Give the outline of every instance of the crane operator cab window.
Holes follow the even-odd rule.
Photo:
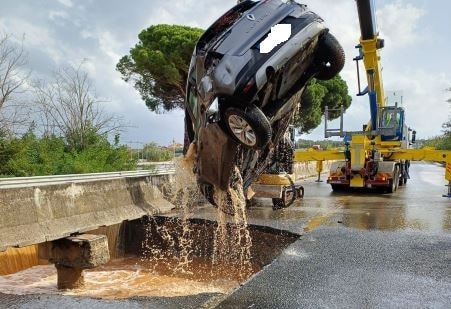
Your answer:
[[[384,129],[389,129],[383,136],[383,140],[401,140],[403,134],[404,110],[401,108],[387,108],[382,110],[381,123],[380,127]]]
[[[397,128],[400,122],[400,117],[401,119],[400,112],[396,110],[385,110],[383,114],[382,120],[383,122],[383,127],[388,128]]]

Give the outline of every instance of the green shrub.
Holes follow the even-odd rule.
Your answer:
[[[49,136],[38,138],[31,131],[19,138],[0,139],[0,175],[5,176],[30,176],[85,173],[98,172],[106,172],[124,170],[131,170],[136,168],[136,160],[131,159],[127,147],[113,145],[108,141],[106,137],[98,135],[92,137],[92,143],[83,149],[77,150],[73,149],[67,145],[63,137]]]

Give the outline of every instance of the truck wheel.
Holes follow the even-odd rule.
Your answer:
[[[340,192],[345,190],[345,186],[336,184],[331,184],[331,187],[334,192]]]
[[[321,38],[319,43],[318,50],[317,61],[319,65],[319,71],[315,77],[320,80],[327,80],[331,79],[339,73],[343,69],[345,62],[345,56],[343,48],[337,40],[332,34],[328,32]]]
[[[270,141],[272,133],[271,126],[268,120],[261,110],[252,104],[252,105],[247,106],[243,109],[236,107],[230,107],[225,110],[223,120],[225,126],[229,132],[230,136],[239,143],[248,148],[261,149]]]
[[[394,193],[397,190],[399,182],[399,170],[397,166],[394,168],[393,177],[393,178],[389,180],[388,192],[390,193]]]
[[[399,179],[399,186],[403,186],[406,185],[407,181],[407,180],[408,179],[403,176],[402,175]]]

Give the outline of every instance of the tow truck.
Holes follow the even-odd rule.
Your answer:
[[[448,183],[448,191],[445,197],[451,197],[451,151],[436,150],[432,148],[413,149],[412,145],[415,141],[416,132],[405,125],[405,111],[403,107],[396,104],[391,106],[387,105],[382,79],[380,50],[384,47],[384,41],[376,30],[374,9],[372,0],[356,0],[361,36],[359,44],[357,45],[358,55],[353,59],[356,63],[357,67],[358,91],[357,96],[368,96],[370,107],[370,121],[363,126],[363,130],[347,132],[343,130],[343,110],[341,110],[340,128],[336,129],[327,128],[328,114],[333,110],[325,110],[325,137],[338,136],[344,138],[345,146],[343,150],[306,151],[296,150],[294,156],[294,162],[333,160],[327,181],[331,186],[333,190],[345,190],[351,188],[381,188],[390,193],[395,192],[399,186],[405,185],[409,178],[409,171],[410,161],[433,161],[445,163],[445,177]],[[362,90],[360,84],[360,76],[359,67],[361,60],[364,64],[367,86]]]

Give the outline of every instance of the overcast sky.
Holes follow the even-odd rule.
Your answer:
[[[178,143],[183,141],[183,116],[181,111],[158,115],[148,111],[135,89],[130,85],[121,80],[120,74],[115,71],[115,65],[137,42],[137,33],[151,25],[163,23],[195,26],[205,29],[218,17],[237,2],[230,0],[137,0],[133,1],[111,0],[0,0],[0,32],[11,34],[18,38],[25,36],[25,47],[29,54],[29,66],[35,78],[47,78],[55,68],[69,64],[76,65],[83,61],[99,96],[108,100],[108,109],[123,116],[132,127],[122,134],[122,142],[138,142],[143,143],[154,141],[162,145],[168,145],[174,138]],[[451,2],[444,0],[375,0],[377,11],[377,26],[386,43],[382,53],[383,77],[385,90],[403,90],[403,106],[407,109],[407,124],[418,131],[418,138],[424,138],[440,134],[441,126],[448,118],[450,110],[445,100],[451,95],[444,90],[451,87],[451,20],[448,15],[451,10]],[[298,2],[309,4],[310,8],[324,18],[327,25],[344,47],[347,60],[345,67],[341,74],[348,84],[354,102],[345,115],[345,130],[359,130],[369,117],[369,107],[367,98],[357,98],[355,65],[352,59],[356,54],[354,47],[358,42],[359,28],[354,0],[307,0]],[[323,127],[301,138],[322,139]]]

